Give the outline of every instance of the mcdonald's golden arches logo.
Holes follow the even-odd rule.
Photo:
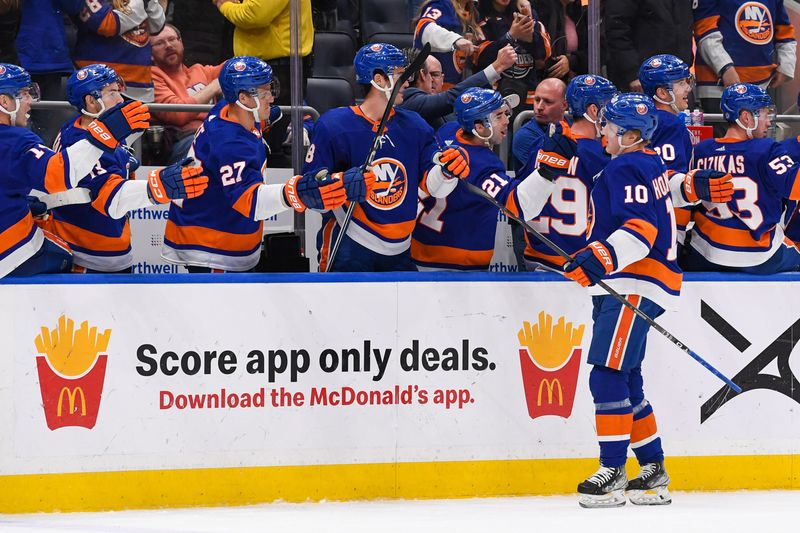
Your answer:
[[[547,415],[570,417],[574,401],[581,356],[581,346],[585,325],[581,324],[576,327],[562,315],[553,325],[553,316],[540,310],[537,323],[524,322],[517,335],[521,347],[519,351],[523,383],[529,415],[533,419]]]
[[[36,337],[34,343],[39,354],[36,359],[39,382],[46,422],[49,429],[53,430],[68,426],[84,427],[90,429],[95,426],[99,410],[108,356],[106,352],[112,329],[99,332],[96,326],[90,327],[87,321],[82,322],[76,331],[74,321],[63,314],[58,320],[56,328],[52,329],[42,325],[40,333]]]

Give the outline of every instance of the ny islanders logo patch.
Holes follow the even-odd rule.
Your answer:
[[[740,36],[746,41],[753,44],[762,45],[770,43],[773,37],[773,23],[770,11],[763,3],[750,1],[742,4],[736,12],[735,19],[735,25]]]
[[[372,165],[372,170],[376,177],[376,182],[374,187],[367,199],[368,203],[375,208],[383,210],[390,210],[402,204],[406,196],[408,187],[407,173],[403,164],[394,158],[384,157],[374,161]]]

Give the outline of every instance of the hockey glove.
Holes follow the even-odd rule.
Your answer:
[[[136,157],[133,148],[124,144],[120,146],[127,152],[128,157],[127,168],[129,173],[133,173],[141,166],[140,162]]]
[[[150,199],[154,204],[166,203],[170,201],[197,197],[201,195],[208,186],[208,177],[203,174],[202,166],[188,166],[193,162],[193,158],[187,157],[178,163],[159,169],[152,170],[149,175],[147,192]]]
[[[585,248],[572,255],[572,260],[564,265],[565,276],[577,282],[582,286],[587,287],[595,284],[607,275],[616,269],[617,261],[613,248],[601,241],[593,241]]]
[[[47,214],[48,209],[47,204],[43,202],[36,196],[28,195],[26,198],[31,213],[34,218],[40,218]]]
[[[284,187],[283,194],[288,205],[298,212],[302,212],[308,208],[319,210],[328,210],[335,209],[343,205],[347,199],[347,194],[340,176],[327,174],[326,168],[321,170],[307,173],[301,176],[294,176],[287,181]]]
[[[375,186],[376,177],[371,169],[362,173],[361,167],[354,167],[344,172],[340,172],[333,175],[334,179],[341,179],[345,190],[347,200],[353,202],[364,202]]]
[[[87,128],[89,135],[89,141],[96,146],[104,150],[114,150],[120,142],[134,132],[147,129],[150,124],[150,114],[147,106],[141,102],[135,100],[128,102],[123,102],[106,111],[98,118],[93,120]]]
[[[434,161],[440,166],[445,177],[449,179],[463,179],[468,177],[470,171],[469,164],[469,156],[466,150],[462,147],[452,147],[434,155]]]
[[[567,174],[571,160],[577,154],[577,142],[575,141],[569,128],[565,128],[560,123],[550,125],[550,134],[543,137],[542,147],[537,154],[537,167],[541,176],[550,181],[553,181],[559,177]]]
[[[695,203],[701,200],[716,203],[725,203],[732,198],[734,191],[734,187],[732,181],[732,176],[718,171],[705,169],[696,169],[690,171],[686,174],[683,182],[682,191],[684,196],[688,202]]]

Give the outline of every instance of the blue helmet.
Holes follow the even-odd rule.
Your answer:
[[[454,108],[458,124],[468,132],[471,132],[475,126],[475,122],[480,122],[488,127],[488,117],[496,110],[502,107],[506,102],[498,92],[490,89],[477,88],[473,87],[466,90],[455,100]]]
[[[20,92],[25,89],[29,90],[34,100],[38,100],[39,94],[38,84],[33,83],[28,71],[16,65],[4,63],[0,63],[0,94],[5,94],[17,98]]]
[[[225,62],[219,74],[219,81],[225,101],[229,103],[238,102],[239,94],[243,91],[255,96],[257,87],[268,84],[272,84],[273,96],[277,97],[278,93],[277,80],[273,80],[273,69],[264,61],[258,58],[250,56],[240,56],[232,58]]]
[[[649,141],[656,129],[658,123],[655,104],[651,98],[640,93],[622,93],[611,99],[603,109],[601,123],[610,122],[619,127],[618,136],[630,130],[639,130],[643,140]]]
[[[381,72],[390,76],[395,68],[405,66],[406,62],[406,56],[401,50],[394,46],[389,44],[376,43],[366,45],[359,49],[354,58],[354,64],[357,82],[361,84],[370,84],[376,72]]]
[[[644,93],[651,97],[655,96],[657,88],[664,87],[671,90],[673,81],[674,82],[691,77],[689,66],[680,59],[670,54],[660,54],[651,57],[644,61],[640,67],[638,77],[643,89]]]
[[[758,110],[772,106],[773,102],[765,90],[756,85],[748,83],[737,83],[727,87],[722,94],[720,105],[725,120],[731,123],[735,123],[738,119],[741,111],[746,110],[751,111],[755,116]]]
[[[99,101],[101,98],[101,92],[103,88],[114,83],[118,84],[121,92],[125,90],[125,84],[123,79],[118,75],[114,69],[103,64],[91,64],[72,73],[67,82],[66,92],[68,102],[79,110],[83,110],[85,106],[85,96],[90,95]]]
[[[586,112],[589,105],[594,104],[600,109],[618,92],[616,87],[608,80],[602,77],[594,75],[579,75],[571,80],[566,90],[566,97],[569,107],[570,113],[575,120],[582,117]]]

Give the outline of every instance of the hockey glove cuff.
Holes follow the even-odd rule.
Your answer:
[[[90,142],[104,150],[113,150],[124,139],[134,132],[147,129],[150,124],[150,114],[147,106],[139,101],[122,102],[105,112],[98,118],[93,120],[87,128]]]
[[[180,162],[160,169],[154,169],[149,173],[147,190],[149,199],[155,204],[167,203],[172,200],[180,200],[200,196],[208,186],[208,177],[203,174],[202,166],[188,166],[194,160],[188,157]]]
[[[462,147],[452,147],[434,155],[434,161],[441,167],[443,175],[448,179],[463,179],[468,177],[470,171],[469,162],[469,156],[466,150]]]
[[[284,187],[284,198],[289,206],[298,212],[302,212],[309,208],[317,210],[328,210],[335,209],[343,205],[347,200],[347,194],[340,175],[329,175],[326,168],[321,170],[307,173],[301,176],[294,176],[287,181]]]
[[[685,176],[682,189],[683,194],[687,201],[691,203],[696,203],[701,200],[716,203],[724,203],[728,201],[732,198],[734,190],[732,180],[732,176],[718,171],[705,169],[696,169],[688,172]]]
[[[346,194],[347,200],[353,202],[364,202],[374,188],[376,177],[371,169],[362,173],[361,167],[354,167],[344,172],[335,173],[333,177],[342,181]]]
[[[603,241],[593,241],[585,248],[573,254],[572,260],[564,265],[565,276],[577,282],[584,287],[591,286],[595,284],[616,269],[617,261],[613,248]]]

